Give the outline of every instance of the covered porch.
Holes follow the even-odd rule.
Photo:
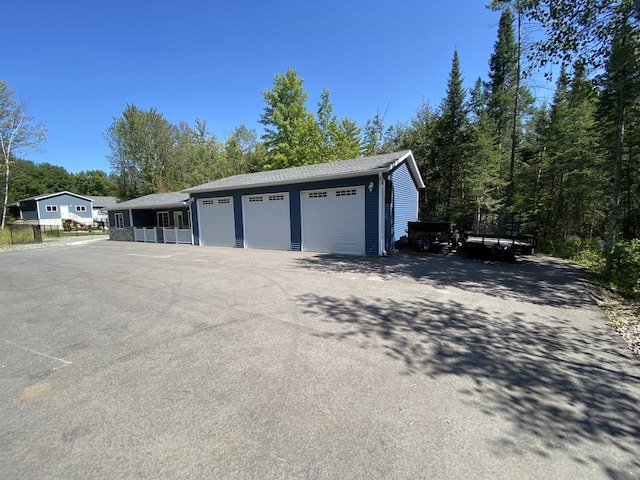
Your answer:
[[[188,196],[181,192],[161,194],[153,194],[123,202],[108,210],[110,230],[110,239],[114,240],[156,243],[193,244],[190,212]]]

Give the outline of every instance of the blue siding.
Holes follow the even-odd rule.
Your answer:
[[[183,220],[190,222],[189,211],[187,207],[180,208],[169,208],[147,209],[132,209],[133,225],[130,224],[129,210],[108,211],[109,221],[109,226],[115,227],[115,213],[122,213],[125,227],[135,226],[136,227],[152,227],[157,226],[157,212],[169,212],[169,217],[170,227],[175,227],[174,212],[179,211],[183,212]]]
[[[123,215],[123,219],[124,227],[131,227],[129,215],[129,210],[123,210],[111,211],[111,209],[108,213],[109,225],[110,227],[115,228],[115,214],[118,213],[122,213]]]
[[[236,247],[243,247],[244,243],[242,212],[242,195],[289,192],[291,224],[291,249],[297,251],[301,250],[301,219],[300,192],[305,190],[365,185],[365,254],[378,255],[378,176],[366,176],[325,181],[264,187],[202,193],[191,193],[195,199],[233,196],[236,234]],[[194,207],[193,220],[194,243],[199,244],[199,232],[196,209]],[[366,187],[372,182],[375,188],[371,194]]]
[[[410,221],[417,221],[418,213],[418,191],[415,184],[406,162],[401,165],[389,175],[392,183],[392,194],[391,203],[389,206],[389,224],[387,225],[385,237],[389,248],[394,248],[395,244],[401,237],[406,235],[407,223]]]
[[[385,203],[385,227],[384,231],[385,245],[385,251],[389,252],[394,249],[394,238],[393,240],[394,233],[393,210],[393,203]]]
[[[298,193],[297,195],[290,195],[290,209],[291,219],[295,218],[299,220],[291,223],[291,249],[294,251],[301,251],[301,240],[302,236],[301,229],[301,197]]]
[[[244,246],[243,218],[242,213],[242,194],[240,194],[236,191],[233,195],[234,217],[235,222],[236,240],[236,248],[243,248]]]
[[[40,219],[61,219],[61,206],[66,205],[69,207],[69,213],[74,214],[85,219],[92,219],[92,205],[90,201],[82,199],[72,195],[66,194],[56,195],[58,196],[49,197],[44,199],[38,200],[40,212]],[[57,207],[57,211],[53,212],[46,212],[46,205],[54,205]],[[85,211],[84,212],[76,210],[76,206],[85,206]]]

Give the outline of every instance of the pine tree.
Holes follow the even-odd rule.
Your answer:
[[[317,117],[317,124],[320,135],[319,157],[317,162],[328,162],[360,157],[361,149],[361,130],[354,121],[347,118],[338,119],[337,117],[332,115],[333,106],[330,100],[330,91],[325,87],[321,93],[321,99],[318,104]]]
[[[502,210],[501,193],[505,187],[505,183],[500,175],[500,153],[495,143],[494,128],[486,107],[482,107],[481,100],[483,96],[476,84],[471,102],[471,108],[474,113],[474,117],[471,126],[471,137],[469,151],[469,160],[466,165],[465,174],[467,179],[468,193],[467,197],[472,204],[473,221],[465,228],[471,228],[480,221],[481,214],[496,212]]]
[[[506,187],[502,192],[506,206],[513,209],[515,203],[514,196],[517,192],[516,177],[516,167],[518,160],[518,150],[522,132],[523,119],[530,111],[533,100],[531,93],[521,82],[520,14],[520,3],[516,1],[517,13],[517,41],[513,25],[514,21],[514,15],[509,7],[505,7],[502,12],[498,29],[498,35],[490,61],[489,80],[486,85],[487,95],[487,108],[488,116],[493,125],[496,145],[500,155],[500,167],[502,182]],[[498,6],[503,6],[504,2],[494,2]]]
[[[631,23],[631,19],[627,15],[618,26],[613,41],[611,52],[603,79],[603,92],[601,98],[600,109],[605,134],[603,139],[609,146],[609,158],[613,173],[611,200],[607,239],[605,248],[606,258],[606,264],[604,273],[605,281],[610,280],[613,267],[613,257],[616,240],[624,160],[630,163],[627,133],[633,121],[638,118],[634,115],[640,95],[639,29]]]
[[[606,180],[602,173],[602,151],[597,130],[597,102],[596,91],[592,82],[587,78],[584,63],[579,60],[574,67],[574,71],[567,94],[568,120],[571,132],[567,149],[569,173],[567,188],[569,202],[567,215],[569,232],[584,237],[591,237],[595,234],[601,235],[606,211],[603,207],[602,198],[606,197],[605,187]]]
[[[440,194],[442,200],[441,211],[444,219],[450,220],[455,216],[464,216],[465,208],[465,184],[463,174],[469,143],[469,125],[465,100],[465,92],[462,86],[462,79],[457,49],[453,54],[452,64],[448,80],[446,96],[442,103],[441,109],[442,113],[436,125],[435,139],[438,150],[438,160],[443,177],[443,190]]]
[[[434,161],[435,157],[434,132],[435,126],[439,117],[429,103],[423,102],[410,122],[406,137],[406,144],[404,148],[411,149],[423,179],[429,187],[419,192],[419,218],[423,220],[433,220],[437,219],[435,210],[438,200],[433,193],[442,190],[438,188],[440,180],[439,173],[435,167]]]

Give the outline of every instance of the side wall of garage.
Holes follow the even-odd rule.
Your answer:
[[[370,255],[377,255],[379,251],[378,245],[379,219],[378,221],[379,189],[377,175],[366,176],[316,182],[312,182],[253,188],[247,188],[204,193],[191,193],[192,223],[195,244],[200,245],[200,225],[198,225],[198,199],[206,199],[233,196],[236,243],[236,247],[242,248],[245,244],[242,205],[242,197],[248,195],[288,193],[289,197],[291,250],[300,251],[302,247],[301,204],[301,191],[310,190],[356,186],[363,186],[365,190],[365,254]],[[368,186],[373,182],[373,190],[369,193]]]
[[[416,184],[405,161],[388,175],[387,191],[385,197],[385,243],[387,251],[395,248],[398,241],[407,234],[406,231],[408,222],[418,220],[418,192]]]

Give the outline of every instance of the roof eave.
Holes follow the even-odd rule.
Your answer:
[[[164,204],[153,205],[137,206],[127,206],[117,205],[105,208],[105,210],[109,211],[124,210],[143,210],[163,208],[173,208],[188,207],[188,200],[178,203]]]
[[[41,195],[28,198],[37,201],[57,196],[65,194],[68,194],[75,197],[88,201],[92,203],[94,201],[93,200],[87,197],[67,191],[60,191],[62,192],[58,192],[50,194]],[[26,200],[28,199],[23,199]]]
[[[407,160],[407,164],[413,177],[416,182],[416,188],[421,189],[427,188],[426,187],[420,173],[415,160],[411,151],[409,151],[395,162],[388,171],[391,171],[398,167],[401,163]]]
[[[390,169],[387,167],[370,170],[337,175],[324,175],[299,179],[267,182],[228,186],[200,189],[186,189],[182,191],[190,194],[195,193],[204,193],[255,188],[293,184],[309,183],[313,182],[335,180],[347,178],[351,178],[371,175],[374,176],[381,172],[386,172]]]

